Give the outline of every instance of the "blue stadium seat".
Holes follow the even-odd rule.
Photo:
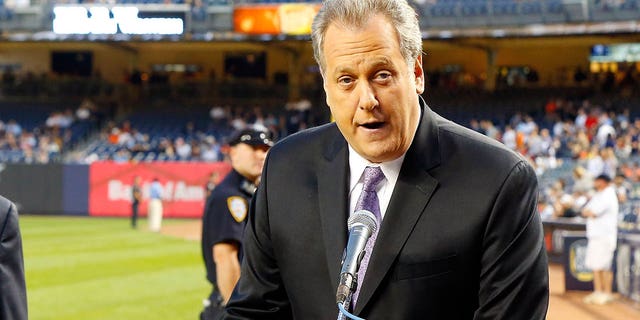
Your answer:
[[[191,16],[194,21],[198,21],[201,22],[206,20],[207,16],[207,12],[205,7],[203,6],[199,6],[201,7],[193,7],[191,10]]]
[[[513,15],[517,13],[518,4],[512,0],[494,0],[493,3],[492,8],[494,16],[495,15]]]
[[[149,162],[154,161],[156,160],[156,156],[155,152],[147,152],[144,158],[144,161]]]
[[[479,16],[486,15],[488,11],[487,6],[487,2],[484,0],[466,0],[466,2],[463,2],[461,8],[461,12],[463,16]]]
[[[546,12],[551,13],[563,13],[564,11],[564,7],[562,1],[558,0],[548,0],[546,3]]]
[[[23,162],[24,158],[24,154],[22,150],[12,150],[8,152],[8,162],[14,163],[18,163]]]
[[[208,0],[208,5],[213,6],[225,6],[230,5],[230,1],[228,0]]]
[[[638,5],[638,0],[627,0],[620,4],[620,10],[637,10],[639,6]]]
[[[132,156],[132,160],[137,161],[137,162],[141,161],[145,158],[145,154],[142,152],[137,152]]]
[[[453,2],[446,2],[444,3],[437,3],[436,5],[432,6],[430,10],[431,14],[432,15],[436,17],[452,17],[456,16],[456,11],[457,3]]]
[[[520,6],[520,10],[522,14],[529,15],[541,14],[542,12],[542,4],[539,2],[522,2]]]

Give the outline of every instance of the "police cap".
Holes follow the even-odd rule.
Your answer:
[[[244,143],[253,146],[266,146],[271,147],[274,143],[269,132],[252,128],[247,129],[239,130],[235,132],[230,136],[229,143],[230,146],[234,146],[240,143]]]

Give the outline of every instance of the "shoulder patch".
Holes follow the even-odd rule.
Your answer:
[[[247,201],[243,198],[239,196],[232,196],[227,198],[227,203],[229,211],[234,219],[238,222],[244,221],[246,217],[248,212],[248,208]]]

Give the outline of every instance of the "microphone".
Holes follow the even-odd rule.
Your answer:
[[[352,215],[348,220],[349,237],[347,243],[346,252],[343,259],[342,265],[336,297],[337,304],[344,303],[357,286],[357,272],[360,266],[360,262],[364,256],[367,241],[378,228],[377,220],[374,214],[367,210],[359,210]]]

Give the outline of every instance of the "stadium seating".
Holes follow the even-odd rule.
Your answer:
[[[550,96],[566,96],[572,94],[576,96],[589,96],[591,101],[595,104],[613,103],[621,110],[625,108],[636,110],[640,102],[640,97],[620,99],[613,95],[598,95],[588,94],[589,88],[572,91],[562,88],[539,88],[503,89],[490,93],[478,89],[460,88],[453,90],[431,90],[425,97],[431,107],[444,116],[460,124],[467,125],[473,120],[489,120],[499,128],[504,128],[515,112],[524,112],[533,116],[541,128],[550,128],[553,124],[545,121],[542,108]],[[180,136],[190,143],[194,139],[201,140],[209,135],[219,142],[232,131],[229,124],[223,125],[213,123],[209,115],[209,109],[204,106],[189,106],[178,101],[162,106],[157,106],[151,100],[148,108],[139,108],[118,122],[119,126],[127,119],[133,128],[149,136],[148,147],[143,154],[131,154],[131,158],[150,160],[163,159],[157,147],[163,139],[173,141]],[[0,110],[0,120],[6,122],[11,119],[16,119],[27,132],[42,127],[51,110],[62,110],[62,105],[22,104],[17,105],[13,104],[6,104],[5,111]],[[106,123],[82,122],[76,121],[68,130],[67,150],[85,137]],[[110,145],[108,141],[99,141],[83,146],[82,152],[87,155],[94,153],[101,159],[113,159],[114,155],[122,149],[118,145]],[[185,134],[185,124],[192,122],[194,129],[192,134]],[[282,113],[282,105],[264,109]],[[631,117],[639,116],[635,110]],[[319,100],[316,104],[323,103]]]
[[[0,149],[0,162],[8,162],[12,163],[23,162],[31,162],[40,150],[40,137],[47,137],[50,142],[59,139],[63,144],[61,150],[57,148],[51,149],[43,159],[48,159],[45,161],[60,161],[63,152],[72,148],[82,139],[84,139],[94,128],[96,124],[95,119],[80,121],[75,121],[67,128],[62,128],[59,130],[47,127],[45,123],[48,117],[57,110],[64,110],[66,106],[59,104],[53,103],[39,103],[5,102],[0,104],[0,120],[5,126],[11,121],[15,121],[20,127],[23,134],[28,133],[33,135],[36,144],[34,150],[27,150],[19,143],[20,136],[17,136],[18,144],[21,148],[17,150],[11,149]],[[0,141],[4,140],[5,132],[3,128],[0,133]]]

